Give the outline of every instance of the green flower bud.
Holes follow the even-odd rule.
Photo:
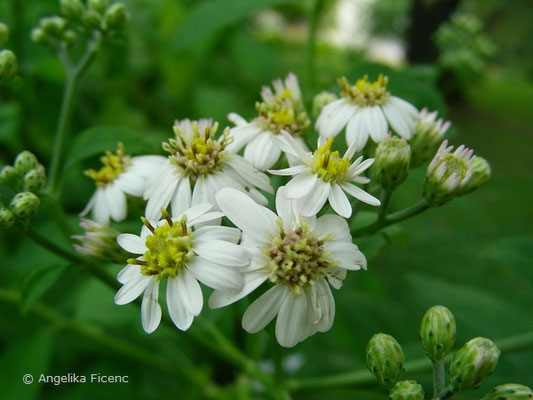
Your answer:
[[[118,244],[116,239],[120,232],[116,231],[105,225],[86,219],[81,218],[80,227],[84,230],[84,234],[72,236],[72,239],[79,241],[81,243],[72,245],[76,251],[84,255],[117,263],[123,263],[128,259],[128,255]]]
[[[97,12],[101,14],[103,14],[109,5],[109,0],[88,0],[88,6],[89,10],[92,10]]]
[[[383,141],[378,144],[375,153],[375,160],[373,167],[376,181],[387,191],[392,191],[406,179],[408,173],[411,154],[410,146],[405,139],[395,137],[387,136]]]
[[[334,101],[338,98],[336,94],[327,91],[323,91],[314,96],[312,106],[312,114],[314,118],[317,118],[320,114],[323,108],[328,104]]]
[[[0,23],[0,48],[4,46],[7,42],[9,38],[9,27],[5,24],[1,22]]]
[[[18,154],[15,159],[14,166],[21,174],[24,174],[31,170],[39,167],[40,165],[35,155],[29,151],[25,150]]]
[[[102,16],[97,12],[93,10],[88,10],[84,13],[83,18],[83,22],[86,27],[90,29],[100,29],[102,20]]]
[[[435,153],[444,135],[449,128],[451,124],[448,120],[445,122],[442,118],[437,120],[437,111],[431,112],[431,113],[425,108],[420,111],[418,120],[415,125],[415,129],[412,136],[409,140],[412,155],[411,160],[411,167],[416,167],[430,160]]]
[[[63,18],[59,16],[52,16],[50,17],[45,17],[41,19],[40,23],[40,27],[46,35],[54,37],[60,37],[65,29],[68,22]]]
[[[478,387],[493,371],[499,359],[500,351],[497,347],[491,340],[481,337],[477,337],[467,342],[454,356],[450,366],[450,383],[454,391],[474,389]]]
[[[444,359],[445,356],[451,352],[455,341],[456,333],[456,326],[454,317],[450,310],[443,306],[437,305],[430,308],[425,314],[422,320],[420,330],[420,338],[423,348],[430,359],[435,362]]]
[[[404,364],[404,354],[402,349],[398,342],[390,335],[380,333],[373,336],[370,340],[367,346],[367,366],[381,384],[390,387],[394,386],[401,377],[405,371]]]
[[[0,207],[0,230],[2,230],[6,231],[12,228],[15,222],[15,217],[12,211],[6,207],[2,207],[1,209]]]
[[[1,171],[0,174],[0,183],[15,189],[18,184],[20,179],[21,179],[21,175],[19,171],[15,168],[12,166],[4,166]]]
[[[43,188],[46,183],[46,177],[44,171],[44,167],[41,166],[41,168],[31,170],[25,174],[24,179],[24,186],[26,191],[33,192],[37,192]]]
[[[84,4],[79,0],[61,0],[60,2],[61,6],[61,10],[64,16],[67,18],[75,20],[80,20],[83,16],[85,9]]]
[[[118,30],[122,29],[126,22],[127,18],[127,14],[126,9],[123,3],[115,3],[109,7],[105,14],[105,25],[107,29],[114,30]]]
[[[477,189],[482,186],[490,179],[491,175],[491,169],[490,165],[484,158],[476,156],[472,162],[471,166],[472,174],[469,180],[463,188],[460,193],[462,195],[469,193]]]
[[[10,206],[16,218],[22,220],[26,220],[32,217],[38,210],[40,206],[40,201],[38,197],[34,194],[30,192],[19,192],[12,200]]]
[[[407,380],[403,381],[400,381],[391,389],[390,394],[390,400],[424,400],[424,391],[421,385],[415,381],[411,380]]]
[[[37,27],[38,28],[34,28],[31,32],[31,38],[34,43],[39,44],[44,44],[47,42],[48,38],[46,34],[41,28]]]
[[[72,30],[66,30],[63,35],[63,39],[67,44],[71,44],[75,42],[77,40],[78,36],[76,32]]]
[[[457,195],[459,195],[471,177],[473,171],[471,166],[474,158],[473,151],[462,145],[452,153],[453,146],[447,147],[447,141],[445,140],[440,147],[428,168],[423,190],[423,196],[430,206],[439,206],[447,202]]]
[[[0,87],[10,82],[16,74],[18,69],[18,64],[17,59],[14,53],[10,50],[5,49],[0,51]]]
[[[528,387],[524,385],[511,383],[497,386],[484,396],[482,400],[529,400],[533,399],[533,391]]]

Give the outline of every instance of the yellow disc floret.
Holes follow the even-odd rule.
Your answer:
[[[354,85],[351,85],[346,77],[339,78],[338,83],[341,89],[341,96],[362,107],[368,106],[381,105],[385,103],[389,98],[391,94],[387,91],[388,77],[380,74],[377,80],[372,83],[366,74],[362,79],[358,79]]]
[[[131,163],[131,158],[126,154],[125,149],[122,143],[119,143],[116,154],[107,151],[104,156],[100,158],[103,166],[100,170],[88,169],[83,173],[95,181],[96,186],[101,187],[113,182]]]
[[[168,143],[163,143],[163,149],[171,154],[169,157],[172,164],[176,165],[183,169],[194,179],[199,177],[221,169],[226,156],[225,147],[230,143],[232,139],[229,135],[229,128],[226,128],[220,140],[215,140],[215,135],[218,128],[218,123],[206,127],[202,130],[198,129],[198,125],[195,121],[192,125],[192,132],[181,132],[179,128],[175,127],[176,139],[170,139]]]
[[[286,88],[275,95],[264,97],[264,101],[255,103],[259,115],[253,120],[267,130],[277,134],[284,130],[293,135],[298,135],[309,126],[310,122],[308,117],[300,101],[295,101],[293,97],[292,92]]]
[[[184,268],[194,255],[192,248],[193,237],[191,228],[187,227],[187,220],[186,215],[182,217],[181,221],[174,222],[165,211],[164,216],[167,221],[164,225],[155,228],[145,219],[142,220],[148,228],[152,231],[152,235],[147,236],[145,244],[148,249],[143,255],[141,260],[128,260],[129,263],[140,265],[142,275],[155,276],[159,279],[171,276],[176,276],[180,270]]]
[[[334,139],[331,137],[327,139],[326,143],[318,148],[314,153],[312,159],[312,165],[311,165],[313,173],[318,175],[323,181],[327,182],[336,183],[344,180],[345,174],[351,164],[349,158],[341,158],[338,151],[331,151],[331,147]]]
[[[293,294],[299,295],[305,287],[313,285],[316,279],[323,277],[329,267],[335,266],[335,262],[331,260],[331,253],[324,251],[324,243],[332,239],[333,234],[324,238],[319,238],[313,235],[310,231],[308,223],[304,219],[300,219],[300,224],[291,230],[284,231],[281,220],[278,220],[278,234],[271,240],[270,244],[264,247],[262,253],[267,259],[266,264],[266,269],[269,274],[270,281],[276,284],[283,284],[288,286]]]

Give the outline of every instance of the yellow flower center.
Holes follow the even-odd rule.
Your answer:
[[[331,147],[334,139],[331,137],[327,139],[325,144],[321,146],[314,152],[311,165],[313,173],[318,175],[323,181],[328,182],[336,183],[344,180],[345,174],[351,164],[349,158],[341,158],[338,151],[331,151]]]
[[[167,221],[164,225],[154,229],[147,220],[143,218],[143,223],[152,231],[152,235],[147,236],[145,243],[148,249],[143,255],[142,260],[130,259],[129,263],[140,265],[142,275],[155,276],[159,279],[171,276],[176,276],[180,270],[184,268],[194,255],[192,248],[192,229],[187,227],[187,219],[184,215],[180,222],[173,222],[166,212],[163,214]]]
[[[276,95],[273,101],[256,102],[256,108],[259,115],[253,120],[265,129],[277,134],[284,130],[293,135],[298,135],[309,126],[310,122],[307,114],[300,103],[293,100],[293,96],[290,90],[286,88],[281,92]]]
[[[262,253],[267,257],[266,268],[269,274],[269,280],[276,284],[283,284],[288,286],[293,294],[299,295],[304,288],[314,284],[315,280],[324,276],[328,268],[337,265],[331,259],[331,253],[324,251],[324,243],[332,239],[334,234],[332,234],[320,240],[310,232],[308,223],[304,219],[300,219],[300,225],[289,231],[284,231],[282,225],[282,221],[278,219],[278,225],[279,233],[271,240],[270,244],[264,247]]]
[[[366,74],[362,79],[357,80],[355,84],[351,85],[345,77],[339,78],[338,83],[341,89],[341,96],[362,107],[368,106],[381,105],[385,103],[389,98],[391,94],[387,91],[388,77],[380,74],[377,80],[372,83]]]
[[[220,170],[227,155],[224,148],[230,143],[232,139],[229,135],[229,127],[224,130],[221,140],[216,140],[215,135],[218,128],[218,122],[212,126],[208,126],[202,131],[198,130],[198,125],[195,121],[192,126],[192,138],[185,135],[177,128],[175,128],[176,139],[170,139],[168,143],[163,143],[163,149],[171,154],[169,157],[172,164],[176,165],[184,170],[194,179],[212,172]]]
[[[107,151],[104,156],[100,158],[103,166],[100,170],[89,169],[85,171],[85,175],[89,177],[95,181],[96,186],[102,187],[114,181],[131,163],[131,158],[126,154],[125,149],[122,143],[119,143],[116,154]]]

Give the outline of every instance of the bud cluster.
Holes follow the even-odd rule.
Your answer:
[[[38,161],[34,154],[28,151],[24,151],[18,154],[13,165],[4,166],[0,172],[0,184],[8,188],[10,192],[14,194],[10,202],[0,207],[0,229],[7,230],[12,228],[17,219],[22,222],[29,220],[38,210],[40,206],[40,201],[38,194],[44,187],[46,183],[46,176],[44,167]]]
[[[6,44],[9,38],[9,27],[0,21],[0,83],[0,88],[6,85],[13,79],[17,72],[18,68],[18,64],[17,59],[14,53],[10,50],[6,49],[2,49]]]
[[[420,111],[418,119],[415,125],[415,129],[412,136],[409,140],[412,152],[411,167],[417,167],[430,160],[435,153],[444,136],[451,124],[449,121],[445,121],[441,118],[437,120],[437,111],[429,112],[426,107]]]

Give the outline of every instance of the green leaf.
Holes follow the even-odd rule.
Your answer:
[[[102,154],[106,151],[115,151],[119,142],[123,143],[128,154],[141,154],[160,153],[161,149],[161,142],[167,139],[170,135],[164,135],[159,133],[149,132],[143,133],[120,127],[99,126],[88,129],[77,136],[72,143],[68,158],[65,164],[65,170],[71,167],[75,164],[90,157],[97,155]]]
[[[297,0],[234,0],[230,1],[224,0],[208,0],[202,2],[196,6],[185,16],[175,34],[174,47],[175,51],[183,51],[198,46],[208,39],[222,28],[232,25],[250,14],[265,8],[276,6],[283,4],[297,3]]]
[[[22,293],[21,310],[25,313],[32,304],[46,293],[63,275],[67,269],[66,265],[59,265],[55,264],[32,270],[28,275],[22,286]]]
[[[48,329],[37,333],[31,332],[30,335],[19,338],[13,341],[4,349],[0,359],[0,391],[2,399],[9,399],[26,400],[37,399],[40,391],[44,386],[38,383],[40,374],[47,374],[49,365],[54,335],[52,331]],[[22,380],[25,374],[31,374],[33,378],[33,384],[24,384]]]

